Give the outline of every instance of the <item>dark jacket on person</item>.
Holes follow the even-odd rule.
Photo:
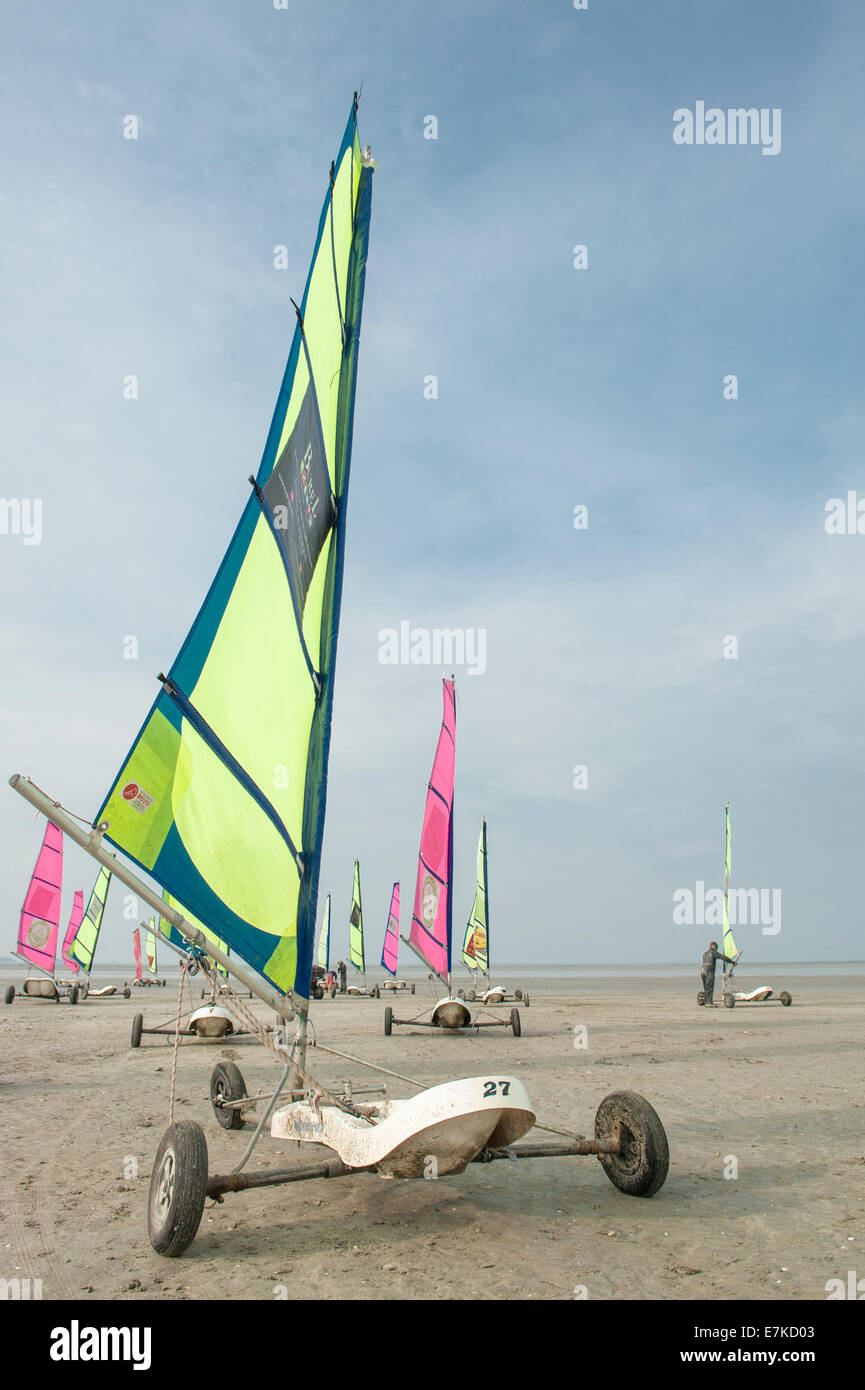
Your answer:
[[[735,963],[732,959],[726,957],[719,951],[710,947],[704,953],[702,957],[701,968],[701,974],[705,977],[710,977],[714,978],[717,960],[721,960],[725,964],[731,965]]]

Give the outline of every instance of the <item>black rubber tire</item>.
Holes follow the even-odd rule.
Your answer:
[[[412,995],[415,995],[415,992],[416,988],[415,983],[411,983],[410,987],[410,991]]]
[[[129,999],[131,996],[131,991],[129,987],[125,986],[122,992],[122,994],[125,999]]]
[[[330,999],[335,1000],[338,991],[335,985],[330,989]]]
[[[723,995],[723,1003],[725,1007],[732,1009],[735,1005],[736,1001],[734,995],[728,992]]]
[[[135,1048],[140,1048],[143,1024],[143,1016],[139,1013],[134,1016],[132,1024],[130,1047]]]
[[[77,985],[73,985],[69,991],[69,1001],[70,1005],[77,1005],[79,1001],[79,989]]]
[[[168,1257],[181,1256],[193,1241],[199,1227],[205,1203],[208,1172],[207,1140],[201,1127],[193,1121],[184,1120],[173,1123],[163,1136],[152,1171],[148,1202],[148,1232],[154,1251]]]
[[[234,1108],[226,1109],[213,1103],[217,1097],[231,1101],[243,1099],[248,1094],[243,1076],[238,1067],[231,1061],[221,1061],[214,1066],[210,1079],[210,1097],[216,1119],[223,1129],[236,1130],[244,1127],[245,1121],[242,1111]]]
[[[380,996],[380,989],[377,984],[373,989],[373,997],[379,1000]]]
[[[324,990],[317,986],[313,988],[312,995],[313,999],[318,1000],[322,1000],[324,997]]]
[[[514,1037],[521,1037],[521,1023],[519,1011],[515,1008],[512,1008],[510,1015],[510,1024]]]
[[[524,992],[523,996],[522,1001],[524,1007],[530,1007],[530,999],[528,994]]]
[[[518,1002],[522,1002],[523,998],[523,991],[519,988],[514,989],[514,997]]]
[[[457,990],[457,998],[465,1000],[466,996],[465,991],[461,988]]]
[[[706,1001],[705,998],[705,990],[700,990],[697,994],[697,1002],[698,1006],[704,1006]]]
[[[779,996],[778,996],[783,1006],[788,1007],[792,1004],[792,995],[786,990],[780,992]]]
[[[393,1009],[389,1006],[385,1008],[384,1017],[384,1032],[385,1036],[391,1036],[392,1032],[393,1014]]]
[[[470,989],[467,996],[468,1002],[475,1002],[477,998],[476,990]],[[463,995],[462,997],[467,997]]]
[[[619,1121],[623,1127],[623,1153],[619,1155],[601,1154],[598,1159],[614,1186],[627,1195],[649,1197],[658,1191],[666,1179],[669,1166],[669,1148],[663,1125],[653,1107],[641,1096],[633,1092],[626,1091],[609,1094],[599,1105],[595,1118],[595,1139],[610,1138],[612,1122]]]
[[[10,1005],[14,1000],[16,991],[14,986],[7,986],[4,992],[4,1004]]]

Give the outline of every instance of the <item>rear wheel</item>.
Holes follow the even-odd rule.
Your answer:
[[[620,1154],[599,1154],[599,1159],[612,1183],[621,1191],[629,1195],[648,1197],[657,1192],[665,1181],[669,1166],[669,1153],[666,1135],[659,1117],[651,1105],[639,1094],[625,1091],[610,1094],[599,1105],[595,1119],[595,1139],[610,1139],[615,1121],[621,1126],[622,1140]]]
[[[516,1008],[511,1010],[510,1017],[510,1023],[514,1037],[518,1037],[521,1036],[521,1022],[519,1012]]]
[[[410,991],[413,996],[415,993],[415,983],[411,983],[410,987]]]
[[[72,1005],[77,1005],[79,998],[79,989],[77,985],[73,985],[70,989],[69,994],[69,1003]]]
[[[129,987],[125,986],[122,992],[124,998],[128,1000],[131,996],[131,991]]]
[[[732,1009],[735,1005],[736,1000],[733,994],[728,992],[723,995],[723,1002],[725,1007]]]
[[[468,993],[468,1002],[476,1002],[477,995],[475,989],[470,989]],[[461,997],[466,997],[462,993],[461,991]]]
[[[528,993],[523,994],[522,1002],[525,1007],[530,1007],[530,999]]]
[[[519,988],[514,989],[514,996],[516,1000],[522,1002],[523,998],[523,991]]]
[[[199,1226],[205,1202],[208,1171],[207,1145],[203,1130],[194,1122],[185,1120],[173,1123],[164,1135],[153,1166],[148,1203],[148,1232],[152,1246],[160,1254],[171,1257],[182,1255],[193,1240]]]
[[[322,1000],[324,997],[324,990],[318,986],[314,986],[312,993],[312,997],[316,1000]]]
[[[234,1130],[243,1128],[245,1122],[242,1110],[234,1107],[224,1108],[218,1101],[236,1101],[245,1098],[248,1094],[242,1074],[237,1066],[229,1061],[223,1061],[216,1064],[211,1074],[210,1083],[210,1097],[216,1118],[221,1127]]]
[[[10,1005],[14,999],[16,991],[14,986],[7,986],[4,992],[4,1004]]]
[[[385,1036],[391,1036],[392,1032],[393,1014],[393,1009],[389,1006],[385,1008],[384,1019],[384,1032]]]
[[[376,985],[373,990],[373,997],[379,1000],[380,996],[380,989],[378,985]]]
[[[465,992],[461,987],[457,992],[457,997],[460,999],[465,1000],[466,996]]]
[[[697,994],[697,1002],[698,1006],[704,1006],[706,1001],[705,996],[705,991],[701,990]]]
[[[134,1016],[132,1024],[131,1037],[131,1047],[136,1048],[140,1047],[143,1024],[143,1016],[139,1013]]]
[[[787,991],[782,991],[779,995],[779,999],[783,1006],[790,1006],[792,999],[791,994]]]

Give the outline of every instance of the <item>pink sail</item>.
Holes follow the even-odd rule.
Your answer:
[[[399,882],[393,884],[392,895],[382,954],[382,966],[392,975],[396,976],[399,946],[400,886]]]
[[[455,763],[455,701],[453,680],[443,680],[443,720],[428,787],[420,845],[418,872],[410,937],[411,941],[434,971],[443,977],[450,974],[451,930],[452,821]]]
[[[61,952],[63,960],[69,969],[75,973],[79,973],[80,967],[78,962],[71,954],[71,947],[83,918],[84,910],[83,890],[75,890],[73,905],[69,923],[62,946]]]
[[[17,954],[51,975],[55,966],[61,906],[63,855],[62,832],[50,821],[46,828],[41,848],[20,916],[17,949]]]
[[[133,944],[136,967],[136,980],[140,980],[143,978],[142,973],[142,958],[140,936],[139,928],[135,928],[133,934]]]

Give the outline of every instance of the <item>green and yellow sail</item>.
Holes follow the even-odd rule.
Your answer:
[[[489,974],[489,947],[488,934],[489,928],[487,882],[487,845],[486,822],[483,818],[479,839],[477,861],[476,892],[472,909],[466,928],[462,953],[463,961],[471,970]]]
[[[308,279],[297,313],[297,326],[260,466],[233,538],[196,619],[97,817],[108,824],[106,836],[274,987],[309,998],[324,818],[359,335],[369,231],[373,162],[360,150],[355,101],[340,149],[331,169]]]
[[[103,866],[100,870],[91,893],[86,910],[70,948],[70,954],[78,963],[82,970],[87,973],[91,972],[93,958],[100,933],[111,875],[110,871]]]
[[[737,949],[734,937],[729,922],[729,914],[728,903],[731,872],[731,842],[730,809],[728,802],[725,809],[725,856],[723,906],[723,928],[722,951],[725,956],[732,959],[737,955]]]
[[[328,893],[326,900],[319,940],[317,963],[323,970],[328,971],[329,967],[330,930],[331,922],[331,897]]]
[[[361,972],[365,974],[365,959],[362,908],[359,869],[359,863],[356,859],[354,867],[354,879],[350,919],[349,942],[349,956],[351,964]]]

